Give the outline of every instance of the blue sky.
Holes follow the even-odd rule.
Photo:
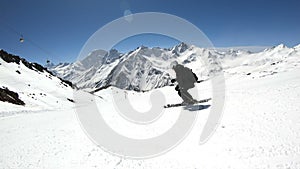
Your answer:
[[[130,10],[134,13],[145,12],[160,12],[172,14],[178,16],[187,20],[194,24],[206,34],[216,47],[245,46],[253,45],[258,46],[271,46],[283,43],[290,47],[300,43],[300,12],[299,8],[300,4],[300,0],[267,0],[263,1],[253,0],[249,1],[239,0],[171,0],[140,0],[138,1],[128,0],[50,0],[46,1],[36,0],[1,0],[0,21],[0,47],[8,52],[19,55],[33,62],[38,62],[44,64],[48,59],[54,62],[68,62],[75,61],[82,47],[87,40],[93,33],[106,24],[124,15],[124,10]],[[146,46],[158,46],[167,47],[173,45],[178,42],[167,37],[146,35],[132,38],[120,43],[118,47],[122,51],[133,49],[142,44]],[[24,43],[19,42],[20,34],[24,36]]]

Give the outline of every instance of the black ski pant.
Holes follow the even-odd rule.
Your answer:
[[[182,98],[185,103],[193,103],[194,101],[193,97],[189,94],[187,90],[189,89],[181,88],[177,85],[175,88],[175,89],[178,93],[178,95]]]

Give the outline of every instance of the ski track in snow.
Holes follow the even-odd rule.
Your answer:
[[[133,160],[114,156],[104,151],[92,143],[84,133],[81,128],[76,116],[75,109],[71,107],[53,111],[49,110],[30,112],[30,110],[24,114],[20,113],[16,116],[0,117],[0,169],[8,169],[59,168],[76,168],[80,169],[97,168],[176,168],[180,169],[185,168],[240,169],[300,169],[300,117],[299,110],[300,86],[299,69],[257,79],[242,78],[227,80],[226,103],[221,123],[213,137],[203,145],[197,145],[201,130],[208,114],[208,110],[200,111],[197,123],[186,139],[177,147],[166,154],[155,158],[144,160]]]

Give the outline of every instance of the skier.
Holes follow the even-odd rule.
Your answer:
[[[171,63],[171,66],[174,71],[175,71],[176,75],[176,79],[177,80],[173,79],[171,81],[173,84],[176,80],[178,84],[175,88],[175,89],[178,93],[178,94],[183,100],[183,104],[189,105],[197,102],[197,100],[193,99],[193,98],[188,92],[188,90],[194,87],[195,87],[194,83],[198,82],[198,77],[192,71],[192,70],[180,64],[179,65],[177,61],[175,61]]]

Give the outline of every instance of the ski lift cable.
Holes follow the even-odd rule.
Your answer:
[[[31,39],[27,37],[24,38],[23,34],[18,31],[13,27],[7,23],[3,22],[5,21],[3,19],[2,22],[4,24],[1,24],[7,28],[7,29],[13,33],[18,35],[19,37],[20,35],[20,42],[28,42],[33,46],[37,48],[41,51],[45,53],[47,55],[49,56],[47,57],[54,57],[52,56],[58,57],[58,56],[49,51],[42,47],[38,44],[36,43]],[[48,58],[44,58],[47,60],[48,60]]]

